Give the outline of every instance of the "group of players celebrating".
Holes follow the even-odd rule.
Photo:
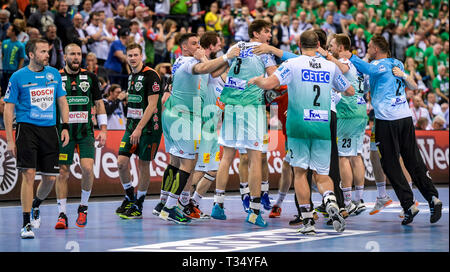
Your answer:
[[[362,196],[364,188],[364,166],[361,156],[363,141],[367,120],[365,94],[370,90],[377,122],[373,127],[372,148],[374,153],[373,160],[382,165],[403,207],[403,224],[410,224],[418,211],[410,188],[402,174],[386,171],[388,164],[400,165],[398,153],[402,155],[405,165],[430,206],[432,224],[441,218],[442,205],[421,158],[406,153],[394,143],[386,144],[389,132],[377,133],[388,126],[382,122],[392,120],[390,111],[401,112],[405,104],[405,85],[415,89],[415,82],[403,73],[403,64],[389,57],[381,37],[373,37],[367,52],[372,63],[366,63],[350,53],[350,38],[342,33],[328,37],[319,30],[306,30],[300,38],[301,57],[268,45],[271,38],[271,24],[263,20],[254,20],[249,27],[250,42],[238,42],[219,58],[215,56],[222,48],[220,35],[208,31],[200,37],[192,33],[183,34],[179,41],[183,53],[172,66],[173,80],[170,93],[164,93],[160,77],[154,70],[143,63],[142,48],[136,44],[127,45],[126,58],[132,72],[128,79],[127,125],[119,150],[118,162],[119,176],[126,196],[115,212],[122,219],[142,219],[143,206],[150,180],[149,163],[154,157],[164,134],[165,149],[171,156],[163,176],[159,203],[155,206],[152,213],[162,219],[185,225],[193,220],[226,219],[224,202],[230,167],[238,150],[240,158],[239,170],[241,196],[247,222],[262,227],[268,226],[261,209],[270,210],[269,218],[281,216],[281,206],[293,180],[298,214],[291,223],[303,225],[298,232],[313,236],[318,212],[324,214],[337,232],[345,231],[345,218],[351,214],[358,214],[366,209]],[[65,67],[59,72],[48,66],[48,44],[45,40],[29,41],[26,49],[31,64],[12,75],[6,95],[5,121],[9,151],[17,156],[17,167],[24,172],[21,195],[23,214],[22,238],[34,238],[33,228],[40,228],[39,206],[50,192],[55,182],[59,214],[55,229],[65,229],[69,227],[66,207],[68,170],[73,161],[74,149],[79,153],[82,172],[82,192],[76,223],[77,227],[86,227],[88,202],[93,182],[93,164],[95,151],[91,107],[95,106],[100,132],[97,137],[99,147],[105,146],[107,119],[96,76],[81,68],[81,48],[74,43],[65,47]],[[269,197],[267,154],[269,141],[266,108],[271,102],[277,102],[285,136],[286,155],[284,159],[276,203],[272,206]],[[57,125],[60,146],[34,146],[34,139],[50,138],[49,133],[39,133],[39,128]],[[392,203],[385,189],[385,175],[377,181],[378,196],[372,215]],[[210,216],[200,210],[201,200],[215,180],[216,184],[213,207]],[[138,158],[139,183],[136,190],[131,183],[129,161],[134,153]],[[312,182],[322,196],[322,204],[314,209],[311,199]],[[32,186],[36,172],[44,176],[33,201]],[[18,125],[15,144],[12,134],[14,106]],[[32,139],[24,138],[22,131],[31,123],[28,134],[34,133]],[[40,75],[44,78],[42,82],[24,79]],[[384,107],[382,96],[389,100],[389,110]],[[50,99],[53,107],[38,102]],[[387,149],[396,149],[397,155],[387,154]],[[285,62],[277,66],[275,55]],[[48,123],[35,123],[44,116]],[[391,77],[394,81],[383,81],[382,76]],[[388,88],[377,85],[397,83]],[[394,95],[381,93],[381,87]],[[52,84],[51,95],[45,90]],[[353,182],[356,190],[352,196]],[[57,156],[50,155],[56,149]]]

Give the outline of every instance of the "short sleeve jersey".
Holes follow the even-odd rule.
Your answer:
[[[167,109],[176,108],[182,111],[188,111],[192,113],[194,112],[194,101],[199,101],[200,97],[200,93],[201,75],[193,73],[193,67],[200,62],[193,57],[183,56],[177,58],[173,65],[172,70],[173,81],[171,95],[169,99],[165,105]]]
[[[366,102],[363,96],[365,92],[364,85],[364,75],[356,69],[354,65],[347,59],[340,59],[339,61],[349,66],[349,69],[344,75],[354,88],[355,92],[354,96],[342,96],[339,103],[336,106],[337,114],[337,118],[344,119],[367,118],[366,107]]]
[[[253,53],[253,48],[261,44],[258,42],[240,42],[233,46],[237,46],[241,49],[239,57],[232,59],[230,68],[221,97],[221,101],[226,104],[235,105],[260,105],[264,104],[264,91],[256,85],[248,85],[247,81],[252,78],[257,76],[264,75],[267,67],[275,66],[276,64],[274,56],[270,54],[257,55]],[[229,49],[232,50],[233,47]]]
[[[94,125],[93,127],[91,108],[95,105],[94,101],[102,99],[98,80],[96,75],[82,68],[77,74],[69,74],[64,69],[60,71],[63,87],[67,94],[67,99],[69,107],[69,134],[71,139],[81,139],[87,136],[94,136]],[[61,124],[59,122],[58,127],[61,132],[62,129]],[[59,117],[59,112],[57,112],[57,116]]]
[[[127,115],[127,122],[126,129],[131,132],[135,129],[142,118],[145,111],[148,105],[148,96],[157,95],[159,96],[156,109],[152,114],[150,119],[142,131],[142,133],[153,134],[162,133],[161,118],[161,113],[162,107],[161,100],[162,94],[160,77],[155,70],[145,65],[140,72],[129,75],[128,82],[128,92]]]
[[[387,120],[397,120],[411,116],[411,112],[405,94],[405,83],[404,79],[394,76],[391,70],[395,67],[399,67],[403,72],[404,70],[403,63],[396,59],[390,58],[385,58],[372,61],[370,64],[353,55],[350,59],[357,69],[363,73],[369,75],[371,100],[373,105],[376,119]]]
[[[341,93],[351,87],[349,82],[335,64],[320,57],[316,56],[312,57],[303,55],[302,56],[285,61],[274,73],[280,82],[280,85],[287,85],[288,93],[288,105],[286,126],[287,128],[287,136],[291,138],[310,139],[318,139],[327,140],[331,139],[330,127],[331,93],[333,88]]]
[[[67,95],[62,85],[61,77],[57,69],[47,66],[40,72],[33,72],[27,66],[13,73],[10,79],[4,99],[5,102],[15,104],[16,122],[21,123],[29,123],[38,126],[56,126],[56,101],[59,97]]]

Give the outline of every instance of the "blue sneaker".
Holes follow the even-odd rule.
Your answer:
[[[268,224],[267,223],[262,217],[261,214],[257,215],[253,211],[249,212],[247,218],[246,217],[246,222],[262,227],[267,227]]]
[[[249,211],[250,197],[250,195],[246,194],[242,196],[242,204],[244,208],[244,211],[247,212]]]
[[[226,216],[224,210],[224,208],[220,207],[220,206],[217,202],[213,207],[211,214],[211,217],[215,219],[222,220],[226,220]]]
[[[270,201],[269,195],[266,191],[261,197],[261,204],[262,204],[264,209],[267,210],[271,210],[272,208]]]

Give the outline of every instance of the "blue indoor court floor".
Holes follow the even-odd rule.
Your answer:
[[[376,199],[376,191],[368,188],[364,193],[367,210],[358,216],[351,216],[346,220],[347,224],[346,230],[342,233],[335,232],[332,227],[325,224],[326,220],[321,215],[316,224],[317,236],[303,236],[297,232],[299,226],[290,226],[288,223],[295,213],[293,190],[289,192],[282,206],[283,210],[280,218],[268,218],[269,211],[265,211],[263,216],[270,225],[265,229],[244,222],[245,216],[238,193],[226,193],[225,211],[228,218],[224,221],[214,219],[194,222],[188,225],[178,225],[158,218],[151,213],[158,201],[157,196],[148,196],[144,204],[144,218],[140,220],[124,220],[115,215],[115,210],[121,203],[122,199],[116,198],[110,200],[91,198],[89,206],[88,223],[85,228],[77,228],[75,224],[78,199],[73,200],[68,204],[69,230],[54,230],[58,213],[55,199],[47,200],[41,205],[41,225],[39,229],[34,229],[35,239],[24,240],[20,238],[20,229],[22,225],[22,216],[20,204],[0,203],[0,252],[68,252],[72,251],[89,252],[193,252],[351,252],[449,252],[449,194],[448,185],[437,189],[444,204],[442,218],[435,224],[429,224],[429,207],[416,188],[413,191],[419,202],[419,213],[412,224],[405,226],[400,225],[401,220],[398,216],[401,208],[392,189],[387,192],[395,202],[377,215],[368,215]],[[201,209],[210,215],[213,200],[211,193],[204,198]],[[313,193],[313,203],[320,205],[321,198],[318,193]],[[277,196],[277,191],[270,191],[273,204]]]

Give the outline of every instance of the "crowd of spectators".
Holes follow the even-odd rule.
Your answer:
[[[2,0],[0,14],[0,37],[2,61],[0,65],[2,97],[5,93],[9,77],[15,71],[28,63],[24,48],[28,40],[40,37],[50,41],[50,65],[58,69],[64,68],[63,48],[73,41],[82,47],[84,68],[98,75],[110,118],[114,112],[126,109],[126,95],[120,95],[127,87],[127,76],[130,71],[126,63],[125,50],[126,44],[134,42],[142,45],[146,64],[159,70],[170,83],[170,65],[182,53],[177,41],[181,34],[188,32],[201,34],[207,31],[215,31],[221,34],[225,52],[235,41],[249,41],[248,26],[254,19],[263,19],[273,23],[271,44],[283,50],[299,53],[298,41],[302,32],[311,28],[320,28],[329,33],[345,33],[351,37],[353,53],[362,58],[366,57],[368,43],[373,35],[382,34],[390,44],[392,56],[404,62],[406,73],[414,75],[419,87],[418,91],[406,90],[416,129],[448,129],[449,75],[449,26],[448,1],[428,0],[349,0],[345,1],[327,0],[229,0],[214,1],[180,0]],[[368,113],[372,109],[369,102]]]

